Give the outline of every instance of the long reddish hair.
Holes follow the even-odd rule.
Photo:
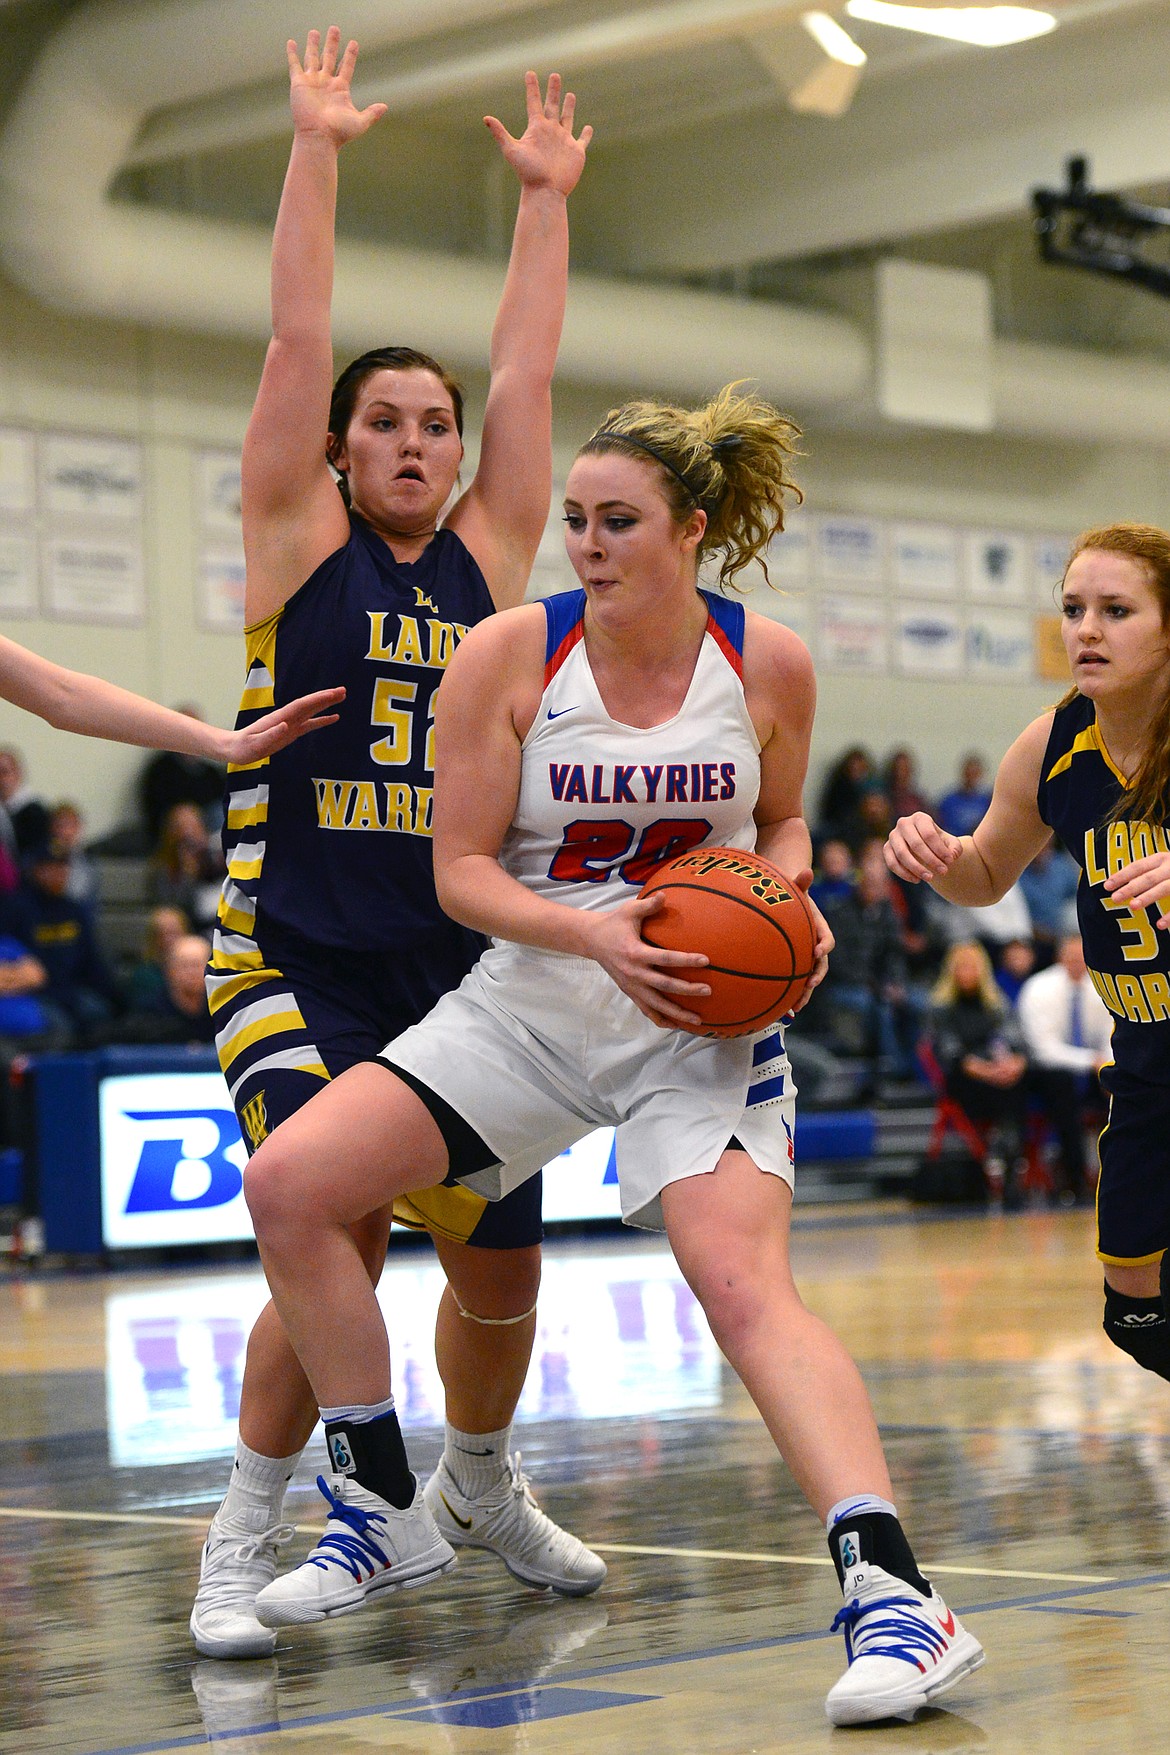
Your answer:
[[[1132,781],[1111,812],[1111,821],[1124,817],[1164,826],[1170,813],[1170,672],[1159,700],[1154,706],[1142,755]],[[1073,542],[1065,572],[1078,555],[1090,549],[1128,557],[1140,565],[1159,603],[1163,628],[1170,632],[1170,532],[1155,526],[1133,522],[1122,522],[1083,531]],[[1060,701],[1060,707],[1076,698],[1078,691],[1074,688]]]

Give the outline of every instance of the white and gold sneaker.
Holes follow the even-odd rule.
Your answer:
[[[545,1514],[534,1498],[518,1452],[508,1459],[497,1486],[478,1498],[469,1498],[460,1491],[443,1457],[425,1489],[425,1502],[443,1536],[454,1545],[486,1549],[498,1554],[513,1577],[534,1589],[550,1589],[566,1596],[586,1596],[600,1587],[608,1571],[604,1561]]]

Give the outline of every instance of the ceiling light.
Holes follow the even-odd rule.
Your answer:
[[[844,65],[856,67],[864,66],[867,59],[865,52],[831,16],[821,11],[813,10],[802,14],[801,23],[825,53],[833,60]]]
[[[845,9],[849,16],[868,22],[891,26],[982,47],[1004,46],[1047,34],[1055,28],[1056,20],[1052,15],[1032,8],[1007,5],[994,5],[986,7],[938,8],[895,4],[888,0],[846,0]]]

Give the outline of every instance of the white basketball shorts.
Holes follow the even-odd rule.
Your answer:
[[[794,1085],[779,1024],[756,1036],[713,1040],[661,1028],[643,1016],[596,962],[499,942],[490,948],[457,989],[443,996],[426,1018],[391,1041],[382,1053],[444,1099],[481,1137],[500,1163],[460,1179],[489,1200],[503,1197],[593,1128],[614,1125],[623,1220],[630,1225],[662,1230],[661,1190],[671,1182],[713,1171],[733,1134],[761,1170],[793,1184]]]

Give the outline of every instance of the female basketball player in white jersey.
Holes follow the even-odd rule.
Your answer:
[[[260,1146],[245,1183],[273,1296],[323,1409],[337,1481],[325,1535],[307,1562],[260,1593],[258,1617],[276,1626],[347,1611],[377,1590],[393,1556],[433,1546],[420,1507],[394,1511],[395,1463],[358,1421],[391,1393],[386,1328],[348,1227],[402,1190],[462,1177],[496,1198],[593,1126],[614,1124],[623,1213],[631,1223],[665,1229],[681,1267],[806,1497],[825,1522],[846,1601],[840,1615],[851,1663],[826,1703],[834,1723],[855,1723],[913,1711],[981,1663],[982,1652],[920,1575],[891,1501],[891,1484],[864,1385],[839,1341],[800,1301],[788,1265],[793,1110],[790,1074],[778,1026],[755,1039],[713,1040],[683,1032],[690,996],[704,993],[701,957],[653,949],[639,931],[656,904],[636,896],[655,860],[705,841],[755,848],[807,883],[811,848],[801,800],[816,693],[809,654],[791,631],[696,583],[700,561],[715,556],[728,583],[781,528],[795,428],[766,404],[728,389],[696,414],[643,403],[615,410],[580,453],[566,483],[567,550],[584,589],[493,618],[471,631],[442,683],[438,724],[436,875],[443,906],[496,941],[461,986],[371,1063],[347,1072]],[[327,1284],[333,1321],[323,1324],[313,1285]],[[820,922],[817,978],[833,941]]]
[[[349,364],[334,385],[330,315],[338,154],[380,118],[383,105],[357,110],[350,91],[358,50],[335,29],[288,49],[294,139],[273,241],[273,337],[242,452],[248,670],[240,719],[325,678],[348,690],[338,722],[303,760],[283,752],[264,767],[230,776],[225,833],[227,872],[207,983],[220,1060],[245,1136],[253,1147],[333,1078],[423,1016],[473,966],[483,942],[445,916],[436,900],[431,857],[432,700],[450,656],[469,625],[522,600],[551,497],[551,388],[568,280],[567,200],[581,173],[590,131],[573,136],[573,100],[553,74],[543,99],[535,75],[527,75],[527,127],[517,140],[494,118],[487,125],[521,186],[512,252],[491,342],[491,377],[475,477],[448,511],[463,460],[461,391],[439,363],[407,346],[381,347]],[[492,1549],[528,1585],[578,1596],[599,1587],[606,1564],[542,1513],[508,1454],[510,1425],[530,1360],[540,1268],[540,1189],[536,1182],[497,1207],[463,1188],[430,1192],[398,1207],[399,1217],[430,1230],[447,1277],[435,1338],[448,1418],[437,1511],[449,1539]],[[249,1337],[235,1466],[206,1543],[190,1629],[201,1654],[229,1658],[270,1653],[276,1638],[253,1615],[255,1594],[274,1575],[286,1485],[317,1419],[317,1405],[271,1305]],[[375,1279],[385,1258],[390,1209],[361,1217],[360,1245]],[[378,1410],[377,1440],[402,1448],[395,1411]],[[455,1558],[445,1541],[410,1576],[442,1572]],[[417,1488],[405,1471],[393,1490],[408,1506]]]
[[[1062,631],[1075,687],[1056,707],[1033,721],[1014,742],[1000,765],[990,809],[971,837],[953,838],[922,811],[900,819],[887,842],[887,864],[909,882],[927,881],[950,902],[977,906],[999,899],[1054,831],[1081,867],[1076,901],[1088,972],[1113,1017],[1112,1062],[1099,1076],[1110,1098],[1108,1124],[1101,1138],[1097,1206],[1098,1248],[1105,1279],[1104,1329],[1111,1340],[1149,1370],[1170,1381],[1170,1148],[1170,594],[1170,533],[1153,526],[1125,523],[1086,531],[1076,541],[1061,587]]]

